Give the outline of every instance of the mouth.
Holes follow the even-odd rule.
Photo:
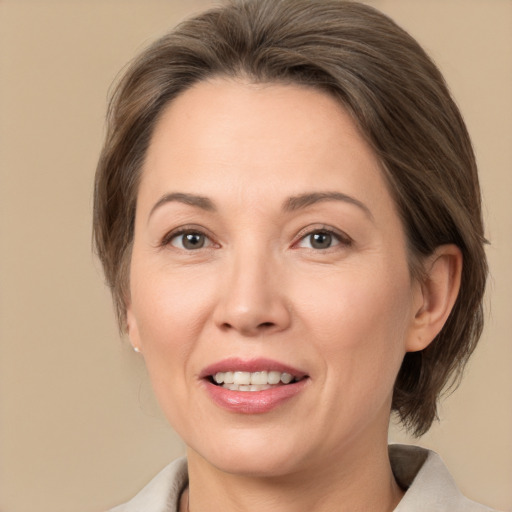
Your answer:
[[[261,358],[249,360],[237,358],[229,358],[204,368],[199,377],[212,385],[232,391],[251,392],[263,391],[280,387],[293,385],[309,378],[306,372],[274,360]]]
[[[199,376],[201,381],[205,384],[204,389],[215,404],[232,413],[241,414],[260,414],[269,412],[277,408],[281,405],[304,393],[310,379],[306,372],[274,360],[262,358],[248,360],[237,358],[229,358],[211,365],[203,369]]]
[[[230,370],[224,372],[220,371],[207,377],[210,382],[215,385],[220,386],[231,391],[252,392],[261,391],[296,383],[308,376],[296,376],[287,372],[282,372],[275,370],[264,370],[252,372],[237,370]]]

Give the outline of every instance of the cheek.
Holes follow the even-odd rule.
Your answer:
[[[187,338],[192,338],[201,327],[202,319],[207,312],[211,301],[211,288],[201,277],[165,271],[146,269],[143,273],[137,271],[137,267],[133,264],[131,290],[134,298],[133,309],[139,328],[142,343],[149,345],[185,345]]]
[[[337,365],[334,372],[355,375],[351,382],[371,382],[373,378],[384,379],[390,382],[394,381],[405,352],[405,343],[410,317],[410,284],[408,274],[385,271],[371,274],[352,269],[352,271],[338,274],[323,282],[312,281],[309,286],[309,299],[304,298],[302,304],[303,310],[308,312],[299,315],[307,324],[306,330],[312,333],[311,339],[317,339],[317,349],[322,353],[327,367]],[[364,373],[364,379],[359,378]]]
[[[139,272],[136,265],[132,264],[132,280],[131,285],[133,301],[132,306],[140,340],[141,350],[156,398],[169,422],[177,431],[186,432],[183,422],[189,415],[190,395],[193,383],[191,370],[191,361],[205,314],[207,309],[207,294],[197,286],[197,282],[159,271],[151,275],[151,271],[144,267],[144,273]]]
[[[190,363],[204,324],[204,320],[209,314],[211,302],[211,290],[202,279],[183,276],[157,270],[153,272],[145,266],[144,272],[140,272],[135,261],[132,265],[132,280],[131,285],[133,301],[132,308],[137,326],[141,349],[156,394],[164,410],[168,413],[176,406],[177,397],[186,396],[186,387],[190,385]]]
[[[309,310],[308,317],[330,338],[336,338],[344,345],[373,343],[387,333],[394,332],[403,336],[405,327],[408,322],[411,297],[410,287],[408,276],[402,276],[383,271],[381,278],[355,271],[337,273],[322,282],[315,280],[310,281],[307,294],[302,301],[302,307]],[[349,334],[365,335],[364,340]],[[370,336],[371,331],[374,335]]]

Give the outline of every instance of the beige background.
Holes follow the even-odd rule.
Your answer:
[[[0,512],[82,512],[103,510],[126,499],[184,448],[155,407],[142,365],[117,335],[109,299],[99,268],[90,251],[90,223],[93,174],[102,136],[107,91],[118,70],[138,51],[182,17],[212,3],[207,1],[137,0],[0,0],[0,223],[1,237],[0,268]],[[510,261],[512,250],[512,4],[511,0],[372,0],[373,4],[392,16],[422,42],[441,67],[457,99],[472,133],[481,170],[488,235],[492,243],[488,251],[492,274],[488,297],[488,321],[485,334],[460,389],[441,408],[442,421],[421,442],[440,451],[466,494],[495,507],[512,512],[512,275]],[[392,429],[391,439],[402,440],[404,435]]]

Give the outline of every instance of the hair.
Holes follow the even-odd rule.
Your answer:
[[[426,432],[437,417],[437,402],[442,392],[458,385],[464,367],[480,336],[483,326],[482,300],[487,273],[480,194],[475,158],[464,122],[439,70],[415,40],[389,18],[372,7],[350,1],[324,0],[250,0],[231,2],[198,15],[180,24],[171,32],[155,42],[133,61],[114,91],[108,110],[106,139],[97,168],[94,198],[94,242],[112,292],[121,331],[125,330],[127,304],[130,300],[129,272],[138,186],[141,170],[154,128],[164,108],[178,95],[196,83],[215,77],[242,78],[257,83],[299,84],[327,91],[345,107],[379,159],[406,233],[410,268],[413,276],[421,276],[421,261],[441,245],[451,243],[459,246],[463,255],[461,285],[457,300],[443,329],[426,349],[406,354],[394,386],[392,408],[406,428],[418,436]]]

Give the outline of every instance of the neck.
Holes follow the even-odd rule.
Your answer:
[[[393,476],[390,466],[386,441],[377,446],[364,446],[360,449],[345,450],[335,465],[309,464],[294,474],[268,477],[259,477],[231,474],[214,467],[192,449],[188,451],[190,485],[182,500],[180,511],[201,512],[207,510],[211,512],[251,512],[257,510],[268,512],[356,512],[366,510],[378,512],[392,512],[403,495]]]

